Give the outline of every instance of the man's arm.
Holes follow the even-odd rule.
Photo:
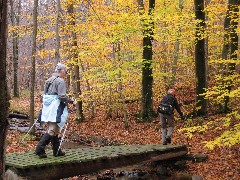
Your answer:
[[[44,86],[44,90],[43,94],[46,94],[47,92],[47,84],[46,82]]]
[[[175,101],[174,106],[177,111],[182,118],[183,116],[183,114],[178,103],[177,99],[175,98],[174,97]]]
[[[58,87],[58,96],[59,100],[66,103],[70,103],[73,102],[66,94],[66,84],[64,80],[62,78],[59,82]]]

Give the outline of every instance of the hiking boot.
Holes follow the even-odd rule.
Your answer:
[[[166,143],[171,144],[171,137],[168,136],[166,139]]]
[[[167,141],[165,141],[164,140],[163,145],[167,145]]]
[[[43,158],[47,158],[47,154],[45,153],[41,154],[38,154],[38,155],[40,159]]]
[[[35,154],[39,156],[39,158],[46,158],[47,156],[45,152],[45,148],[50,142],[52,138],[52,136],[47,133],[45,133],[40,140],[36,147]]]
[[[65,151],[64,153],[60,148],[59,150],[60,142],[58,135],[55,136],[53,136],[52,140],[51,140],[53,152],[53,156],[57,157],[58,156],[64,156],[65,155]]]
[[[63,152],[60,148],[57,154],[57,152],[53,153],[53,154],[55,157],[60,156],[65,156],[65,152]]]

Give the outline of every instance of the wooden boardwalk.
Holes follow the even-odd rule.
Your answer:
[[[48,157],[44,159],[40,159],[35,155],[33,151],[26,152],[22,153],[7,154],[6,160],[7,172],[7,179],[14,179],[13,176],[17,176],[17,179],[21,179],[23,177],[35,180],[39,179],[43,180],[48,179],[57,179],[69,177],[98,171],[104,169],[113,168],[130,165],[145,161],[163,160],[182,156],[187,154],[187,148],[184,146],[169,145],[165,146],[161,145],[123,145],[121,146],[114,146],[96,147],[73,149],[65,149],[66,155],[62,157],[55,157],[52,155],[52,151],[47,151]]]

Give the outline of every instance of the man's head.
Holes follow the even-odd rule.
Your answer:
[[[177,90],[173,88],[168,90],[168,94],[176,95],[177,94]]]
[[[64,64],[58,63],[56,66],[55,72],[59,74],[59,77],[64,78],[66,76],[67,72],[67,68]]]

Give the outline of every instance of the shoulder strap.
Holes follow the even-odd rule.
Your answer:
[[[50,81],[50,84],[49,82],[46,90],[46,94],[47,94],[50,86],[58,77],[58,76],[54,78],[52,79],[54,80]]]

